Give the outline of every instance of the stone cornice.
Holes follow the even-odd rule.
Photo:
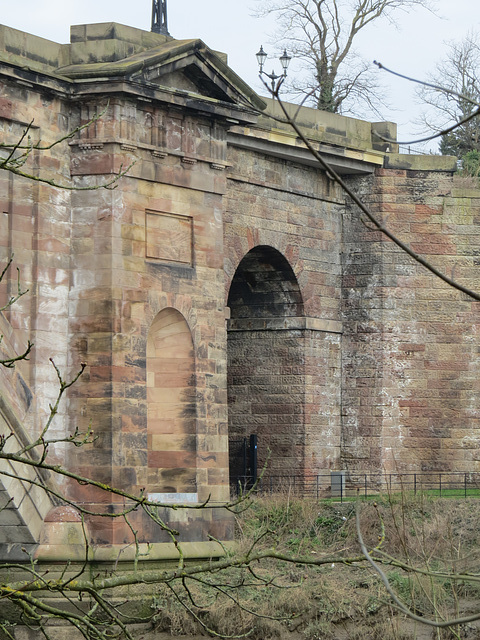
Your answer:
[[[255,318],[238,318],[228,320],[228,331],[292,331],[297,330],[302,331],[306,330],[341,334],[343,331],[342,322],[311,317],[291,317]]]
[[[299,146],[296,135],[293,131],[289,134],[285,132],[270,132],[266,137],[264,130],[261,135],[257,135],[257,130],[250,128],[242,131],[237,130],[228,132],[228,141],[231,145],[247,150],[265,153],[265,154],[299,164],[318,167],[318,163],[309,150],[303,146]],[[337,173],[347,175],[358,174],[371,175],[377,167],[383,167],[384,153],[373,150],[359,150],[325,144],[316,144],[317,149]]]
[[[39,545],[35,552],[35,559],[41,562],[64,562],[77,560],[81,562],[85,560],[85,546],[81,544],[52,544],[50,545]],[[113,545],[97,546],[93,545],[89,547],[89,560],[95,562],[116,563],[114,564],[130,563],[135,561],[136,548],[134,544],[130,545]],[[177,561],[181,558],[179,551],[174,543],[155,543],[151,544],[139,544],[140,557],[138,560],[139,564],[146,565],[150,562],[161,561]],[[202,541],[204,542],[184,542],[179,545],[185,560],[216,559],[225,556],[225,546],[215,542]]]

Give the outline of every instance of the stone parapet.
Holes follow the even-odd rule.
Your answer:
[[[453,156],[435,155],[423,155],[409,154],[389,153],[385,155],[384,165],[385,169],[419,171],[426,172],[430,171],[454,173],[457,171],[457,158]]]

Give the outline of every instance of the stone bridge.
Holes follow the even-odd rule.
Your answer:
[[[278,105],[255,94],[228,66],[226,57],[197,40],[180,41],[161,35],[110,23],[71,27],[71,44],[61,45],[0,26],[0,133],[2,142],[16,141],[31,121],[31,140],[49,144],[91,121],[73,137],[47,151],[33,151],[24,169],[34,176],[82,189],[71,191],[3,172],[0,176],[0,256],[5,262],[12,254],[27,294],[0,315],[4,353],[20,353],[29,339],[36,345],[29,361],[1,371],[0,424],[4,435],[14,432],[7,445],[20,447],[37,437],[59,388],[49,357],[69,376],[85,361],[86,372],[68,394],[49,432],[57,440],[92,424],[98,439],[84,448],[51,445],[52,459],[79,474],[135,493],[143,489],[160,502],[223,502],[229,497],[228,438],[258,435],[260,465],[271,450],[266,474],[306,476],[333,471],[479,470],[479,343],[478,304],[442,283],[370,226],[288,126],[276,120]],[[395,124],[368,122],[301,108],[297,120],[313,144],[390,229],[432,264],[478,290],[479,192],[468,180],[454,176],[455,158],[399,155],[397,145],[382,143],[378,131],[395,139]],[[4,464],[0,540],[7,545],[31,545],[45,556],[75,528],[75,516],[61,509],[37,487],[11,476],[25,472]],[[229,540],[233,532],[230,518],[211,511],[185,512],[180,509],[168,517],[195,554],[210,554],[208,536]],[[131,542],[131,531],[120,522],[92,518],[89,528],[94,549],[116,549]],[[60,481],[60,490],[93,510],[105,505],[105,495],[89,487]],[[142,541],[168,546],[168,538],[135,512],[131,519]],[[4,306],[17,287],[16,271],[10,271],[0,285],[0,306]],[[114,190],[82,190],[99,186],[134,161]]]

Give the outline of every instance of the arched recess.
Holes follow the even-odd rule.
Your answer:
[[[149,493],[163,494],[167,493],[184,494],[196,493],[196,432],[195,367],[193,344],[190,330],[182,314],[170,307],[161,311],[154,320],[149,330],[147,342],[147,416]]]
[[[230,319],[228,327],[228,382],[229,438],[231,442],[257,433],[258,441],[258,463],[263,466],[268,448],[271,452],[267,475],[303,475],[304,464],[305,331],[302,322],[304,314],[302,297],[296,277],[289,263],[281,253],[269,246],[257,246],[242,259],[232,281],[227,303],[230,309]],[[231,459],[231,475],[233,470]]]

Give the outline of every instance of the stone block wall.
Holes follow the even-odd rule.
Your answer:
[[[247,437],[255,433],[258,437],[258,465],[262,469],[266,462],[269,475],[303,476],[305,461],[305,437],[304,414],[305,384],[305,358],[304,331],[272,329],[260,330],[230,330],[228,339],[229,343],[228,379],[229,437]],[[269,450],[271,454],[267,463]]]
[[[304,466],[306,475],[328,475],[330,471],[339,469],[341,465],[340,454],[341,415],[342,397],[342,351],[341,334],[337,325],[333,324],[328,328],[323,323],[312,321],[306,325],[312,327],[304,333],[305,347],[305,394],[304,403],[305,437],[305,457]],[[328,478],[321,480],[328,485]]]
[[[84,375],[70,393],[51,429],[55,438],[92,425],[96,438],[94,445],[79,449],[52,447],[53,459],[86,476],[136,493],[144,488],[154,494],[176,493],[179,502],[186,486],[158,481],[159,468],[167,474],[178,465],[180,455],[188,458],[197,500],[225,501],[228,497],[228,446],[226,404],[226,336],[223,291],[223,213],[225,132],[218,123],[161,109],[139,108],[132,100],[113,100],[107,111],[77,138],[48,152],[37,152],[30,165],[32,174],[67,182],[72,178],[79,191],[64,191],[4,173],[1,177],[1,259],[15,253],[14,267],[21,270],[22,285],[30,291],[4,316],[9,328],[35,343],[35,355],[25,367],[26,380],[39,401],[36,425],[31,427],[31,438],[41,429],[48,405],[56,397],[58,380],[48,360],[51,356],[65,375],[78,371],[82,361],[87,364]],[[190,377],[195,403],[189,447],[160,450],[159,437],[148,430],[148,398],[146,382],[147,337],[158,315],[168,308],[181,315],[191,337],[193,370]],[[49,99],[33,89],[20,92],[14,82],[0,86],[4,99],[3,140],[17,141],[23,126],[35,117],[35,139],[53,141],[100,112],[104,107],[87,103],[68,107],[60,98]],[[227,540],[231,535],[230,517],[209,512],[176,514],[184,540],[206,540],[208,533]],[[90,527],[93,542],[131,542],[131,532],[122,525],[94,518]],[[109,495],[74,483],[64,487],[71,497],[96,510],[111,500]],[[152,529],[142,516],[134,513],[132,520],[141,531],[141,539],[151,542],[167,541],[167,536]],[[114,190],[81,190],[102,184],[135,159],[136,163]],[[15,271],[0,291],[4,302],[16,288]],[[16,112],[7,111],[15,101]],[[179,416],[185,409],[177,405]],[[163,383],[158,377],[159,394]]]
[[[357,212],[352,207],[345,221],[343,377],[343,459],[348,469],[387,471],[473,471],[478,469],[478,366],[477,327],[478,303],[443,283],[387,240],[361,223]],[[394,169],[377,171],[375,178],[357,181],[356,187],[375,212],[398,237],[442,271],[467,286],[477,289],[476,264],[480,237],[476,223],[480,193],[461,189],[462,180],[447,174]]]
[[[0,306],[17,293],[19,285],[22,291],[29,291],[3,313],[10,330],[25,343],[29,340],[36,345],[23,369],[23,375],[32,392],[37,398],[37,409],[32,415],[32,435],[42,430],[49,406],[58,394],[58,380],[49,358],[65,371],[68,363],[67,329],[69,308],[68,299],[71,272],[70,253],[70,193],[3,171],[0,177],[0,258],[3,265],[13,254],[14,262],[0,287]],[[25,132],[24,141],[48,145],[69,132],[70,122],[65,104],[52,93],[52,86],[42,91],[4,79],[0,84],[0,139],[5,143],[19,142]],[[21,169],[34,177],[38,176],[41,165],[44,178],[68,184],[69,164],[65,160],[65,145],[43,153],[34,149]],[[52,431],[54,435],[63,434],[66,406],[62,405],[59,412],[59,418]]]
[[[0,399],[9,401],[31,439],[38,433],[59,387],[50,356],[68,378],[86,362],[86,370],[61,407],[50,434],[58,438],[92,425],[96,442],[81,449],[52,446],[53,459],[84,475],[135,493],[143,491],[161,501],[223,502],[229,498],[228,438],[258,433],[260,465],[272,449],[267,474],[315,475],[344,468],[353,471],[479,470],[478,304],[440,282],[378,233],[365,226],[350,203],[289,130],[235,102],[240,95],[262,103],[208,51],[168,42],[184,60],[170,68],[169,49],[159,58],[147,52],[153,41],[137,32],[132,65],[116,64],[109,79],[99,84],[89,63],[68,69],[75,82],[39,61],[37,71],[17,67],[5,52],[0,75],[0,140],[16,142],[31,121],[30,138],[49,144],[92,119],[75,137],[47,151],[32,151],[24,168],[33,175],[76,186],[76,190],[63,190],[7,173],[0,173],[0,261],[15,253],[14,269],[0,286],[0,307],[17,291],[16,267],[28,293],[0,317],[6,348],[18,351],[28,339],[36,344],[31,359],[7,380],[3,373]],[[480,192],[451,177],[451,161],[423,160],[415,170],[415,160],[373,148],[370,124],[330,115],[322,125],[320,114],[305,110],[301,120],[315,142],[392,231],[439,268],[472,288],[477,288]],[[228,540],[232,534],[231,520],[219,511],[179,510],[161,513],[186,541],[205,541],[209,535]],[[122,522],[93,518],[89,524],[93,543],[125,545],[133,541],[131,532]],[[74,482],[61,488],[93,510],[122,509],[124,501]],[[168,536],[137,510],[130,519],[142,542],[168,542]],[[96,189],[128,166],[130,171],[111,189]],[[75,55],[80,55],[86,37],[74,30]],[[113,26],[107,30],[113,41],[125,32]],[[10,424],[3,411],[2,429]]]
[[[69,462],[84,475],[92,477],[101,468],[104,481],[133,492],[142,490],[161,499],[172,493],[178,503],[189,494],[201,501],[210,497],[213,502],[228,499],[228,460],[226,414],[226,366],[222,255],[222,201],[225,182],[221,166],[212,167],[211,150],[216,145],[215,130],[202,121],[160,111],[152,115],[129,101],[112,105],[97,137],[86,137],[73,145],[72,168],[78,184],[92,184],[135,159],[136,163],[114,191],[74,192],[72,213],[76,252],[71,258],[76,263],[75,278],[70,294],[70,333],[73,361],[89,363],[85,375],[71,395],[69,409],[71,422],[78,421],[84,426],[92,418],[98,438],[91,450],[78,450]],[[191,343],[190,368],[183,398],[176,398],[170,359],[180,356],[174,347],[168,347],[169,323],[161,320],[165,312],[178,318]],[[214,522],[212,512],[190,513],[181,519],[182,540],[205,539],[208,532],[228,538],[230,532],[228,520]],[[125,526],[110,523],[110,533],[97,523],[93,528],[101,538],[123,543],[132,536]],[[131,519],[141,532],[142,540],[161,542],[168,538],[135,513]],[[75,488],[75,498],[94,504],[102,499],[98,492]],[[145,129],[146,121],[162,127],[162,139]],[[157,372],[155,361],[161,358],[167,368]],[[165,400],[162,414],[159,418],[159,398]],[[165,333],[157,333],[157,324]]]
[[[229,174],[225,220],[225,242],[226,296],[231,316],[228,337],[229,430],[232,436],[258,434],[259,462],[265,461],[267,448],[272,450],[267,473],[273,475],[316,473],[339,465],[340,422],[340,302],[340,246],[336,240],[341,231],[341,214],[343,197],[320,171],[238,148],[233,143],[229,148]],[[257,255],[257,264],[253,264],[252,255]]]

